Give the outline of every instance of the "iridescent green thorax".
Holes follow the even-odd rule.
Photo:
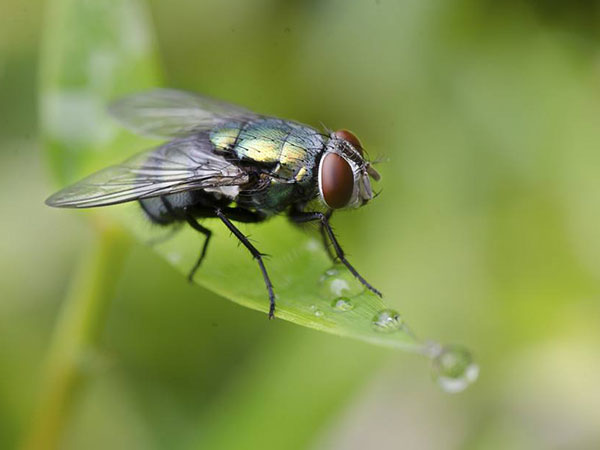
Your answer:
[[[216,152],[231,153],[243,161],[271,166],[270,174],[278,179],[301,184],[307,183],[313,178],[317,156],[323,150],[324,144],[323,138],[315,129],[292,122],[269,118],[247,123],[233,122],[227,124],[214,130],[210,133],[210,139],[214,146]]]

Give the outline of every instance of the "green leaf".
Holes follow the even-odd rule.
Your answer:
[[[316,228],[304,230],[292,225],[282,216],[258,225],[239,225],[242,231],[251,238],[259,250],[269,255],[265,262],[274,286],[277,305],[276,318],[334,334],[355,338],[381,345],[420,352],[424,351],[423,344],[412,335],[400,317],[395,321],[393,317],[382,317],[376,325],[379,314],[388,310],[384,301],[364,288],[349,272],[344,266],[331,262],[323,247],[321,240],[315,237]],[[239,245],[237,239],[217,220],[205,220],[203,224],[214,231],[205,261],[195,275],[195,282],[243,306],[267,313],[269,304],[266,289],[258,266],[245,247]],[[166,240],[155,245],[156,250],[183,274],[187,275],[199,256],[204,237],[187,226],[170,236],[171,231],[153,226],[145,219],[137,205],[121,205],[111,208],[111,212],[143,241],[150,242],[163,236]],[[357,260],[358,267],[364,269]]]

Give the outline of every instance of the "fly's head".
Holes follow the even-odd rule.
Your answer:
[[[329,209],[353,208],[360,207],[373,198],[373,193],[371,187],[371,178],[377,182],[380,178],[379,174],[365,157],[361,143],[354,134],[346,130],[338,130],[331,134],[324,153],[319,163],[318,180],[320,199]]]

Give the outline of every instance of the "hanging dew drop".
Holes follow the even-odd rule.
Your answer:
[[[372,320],[372,324],[375,331],[386,333],[390,333],[400,329],[403,324],[402,318],[398,312],[392,309],[385,309],[380,311],[376,314]]]
[[[346,268],[339,265],[336,265],[326,270],[319,280],[320,288],[322,295],[328,298],[345,296],[346,297],[353,297],[363,292],[365,287],[360,283],[354,277]]]
[[[332,301],[332,308],[337,311],[343,312],[348,311],[354,309],[354,305],[350,299],[346,297],[340,297]]]
[[[432,354],[432,376],[438,384],[445,392],[452,393],[457,393],[464,390],[478,378],[479,371],[479,367],[473,360],[472,356],[469,351],[462,347],[456,346],[438,347],[436,351]]]

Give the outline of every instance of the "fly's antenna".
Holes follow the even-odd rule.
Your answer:
[[[322,134],[326,137],[330,137],[330,136],[333,132],[333,130],[328,127],[323,123],[325,122],[319,121],[320,124],[322,128],[325,132],[325,134]]]
[[[392,160],[390,158],[382,154],[379,154],[375,159],[370,162],[373,165],[375,165],[383,163],[388,163]]]

